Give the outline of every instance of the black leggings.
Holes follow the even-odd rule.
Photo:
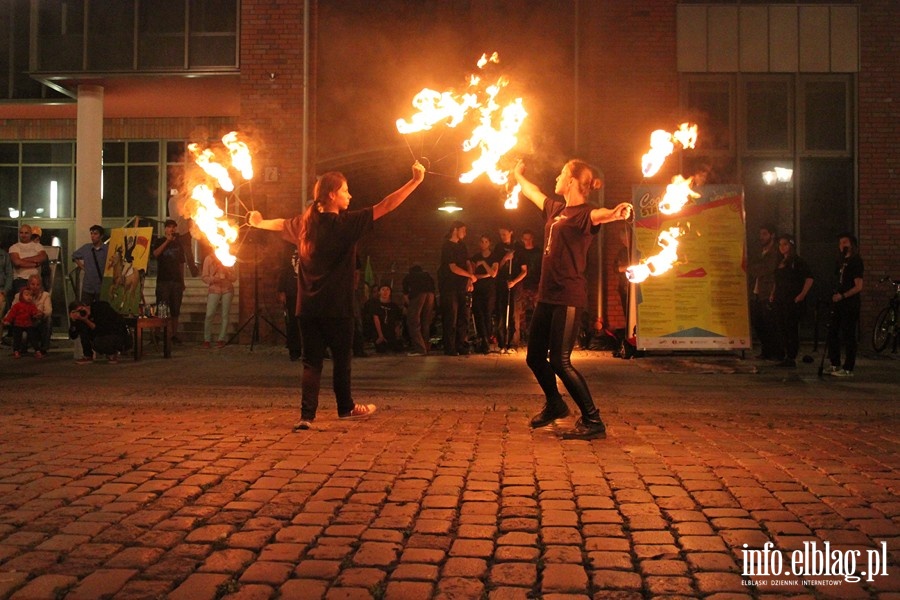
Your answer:
[[[301,419],[312,420],[316,417],[322,372],[326,348],[331,349],[333,387],[339,416],[350,414],[354,407],[354,402],[351,395],[351,363],[354,332],[354,317],[338,318],[323,318],[300,316],[299,323],[302,341],[302,357],[303,371],[301,389]]]
[[[570,357],[581,326],[581,309],[572,306],[556,305],[538,302],[533,315],[528,342],[526,363],[534,374],[546,397],[548,403],[561,401],[561,396],[556,383],[557,376],[561,379],[566,389],[585,417],[593,419],[599,418],[599,411],[594,403],[586,382],[583,377],[571,364]]]

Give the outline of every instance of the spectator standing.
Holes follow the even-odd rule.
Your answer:
[[[542,255],[540,248],[536,247],[534,232],[530,230],[523,230],[521,237],[521,247],[517,249],[515,263],[519,265],[519,274],[509,283],[515,303],[515,329],[519,334],[520,342],[527,343],[529,329],[532,316],[537,305],[538,297]]]
[[[19,241],[10,247],[9,253],[13,266],[13,278],[12,293],[16,293],[22,288],[26,286],[28,277],[34,274],[41,276],[41,266],[49,260],[47,255],[39,241],[33,241],[33,234],[31,226],[24,224],[19,227]]]
[[[110,304],[104,301],[97,300],[89,304],[74,300],[69,306],[70,328],[69,333],[70,339],[80,338],[83,354],[82,358],[76,360],[76,364],[82,365],[91,364],[94,360],[95,353],[99,355],[106,355],[110,363],[117,363],[120,352],[127,348],[130,338],[124,319]]]
[[[848,232],[839,234],[838,241],[840,255],[836,270],[836,284],[831,300],[831,317],[828,334],[828,349],[831,366],[831,375],[839,377],[853,377],[858,344],[857,337],[861,306],[861,293],[863,286],[864,264],[859,254],[857,237]],[[844,352],[844,362],[841,366],[841,355],[842,345]]]
[[[435,283],[431,275],[424,271],[420,265],[413,265],[403,280],[402,287],[407,306],[407,328],[411,343],[410,356],[425,356],[430,350],[430,330],[433,317],[435,298]]]
[[[219,349],[226,345],[226,337],[232,300],[234,293],[234,283],[236,276],[234,269],[223,265],[214,253],[210,253],[204,260],[201,273],[201,277],[208,287],[208,294],[204,325],[204,340],[202,347],[206,349],[210,349],[212,338],[212,327],[216,309],[220,308],[220,324],[216,345]]]
[[[813,282],[812,273],[806,262],[797,255],[794,237],[789,234],[782,234],[778,241],[778,248],[782,258],[774,275],[774,286],[771,296],[782,353],[784,358],[777,366],[790,368],[796,366],[796,358],[799,351],[799,324],[805,309],[805,301]]]
[[[104,243],[103,237],[106,233],[101,225],[92,225],[90,229],[90,242],[83,245],[73,253],[73,260],[84,273],[80,297],[81,301],[87,304],[100,299],[104,270],[108,253],[108,245]]]
[[[494,313],[496,297],[496,285],[495,278],[497,273],[498,265],[491,247],[491,240],[489,235],[485,233],[479,238],[479,249],[469,260],[468,268],[475,276],[472,294],[472,306],[477,340],[475,349],[482,354],[487,354],[490,349],[490,340],[492,333],[492,321]]]
[[[298,318],[296,312],[298,277],[299,257],[295,247],[288,255],[289,259],[282,268],[278,278],[277,291],[277,298],[283,308],[285,316],[285,326],[286,346],[289,352],[289,357],[292,362],[300,358],[302,351],[302,345]]]
[[[40,311],[34,302],[31,290],[26,287],[21,289],[10,309],[4,317],[3,322],[10,326],[13,340],[13,347],[14,357],[18,358],[27,353],[27,345],[31,345],[35,351],[35,358],[43,358],[40,348],[40,334],[38,328],[38,324],[41,318]]]
[[[758,251],[749,253],[748,262],[748,274],[752,285],[750,305],[750,313],[751,323],[761,347],[760,353],[756,358],[764,360],[783,360],[783,350],[779,342],[775,324],[775,319],[770,301],[772,290],[775,284],[775,273],[782,258],[777,247],[774,225],[764,225],[759,229],[758,236],[760,247]]]
[[[477,277],[468,269],[468,253],[464,242],[467,232],[466,225],[460,221],[454,221],[441,247],[441,261],[438,273],[442,319],[442,330],[444,353],[450,356],[456,356],[468,353],[467,339],[469,314],[467,295],[472,289]]]
[[[515,325],[515,316],[514,311],[516,290],[508,283],[520,274],[521,268],[515,264],[515,259],[517,247],[513,238],[513,228],[508,225],[501,225],[498,230],[500,240],[494,249],[494,261],[498,265],[496,279],[496,304],[497,342],[501,352],[508,353],[517,342],[518,332]]]
[[[166,219],[164,226],[164,236],[154,239],[151,249],[152,256],[157,260],[157,272],[156,297],[157,305],[164,303],[168,306],[169,317],[172,322],[173,343],[181,344],[181,340],[177,336],[181,305],[185,288],[184,271],[186,260],[184,250],[184,242],[180,239],[184,234],[177,234],[177,222],[172,219]]]
[[[360,237],[371,230],[374,222],[397,208],[424,180],[425,169],[417,160],[412,167],[412,179],[371,207],[359,210],[347,210],[351,199],[346,178],[339,172],[329,172],[321,175],[314,188],[314,200],[302,215],[289,219],[264,219],[258,211],[250,211],[247,222],[254,227],[282,232],[285,239],[296,244],[300,258],[297,311],[300,321],[303,349],[303,367],[301,415],[295,429],[310,429],[316,416],[322,371],[326,349],[331,349],[333,384],[339,419],[367,417],[377,409],[374,404],[359,405],[354,402],[351,392],[351,365],[354,330],[353,309],[357,243]]]

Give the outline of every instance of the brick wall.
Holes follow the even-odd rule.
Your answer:
[[[869,349],[874,318],[886,303],[887,290],[875,284],[885,274],[900,280],[900,263],[898,259],[900,232],[900,202],[898,192],[900,181],[900,152],[897,147],[900,136],[900,86],[897,75],[900,70],[900,42],[896,34],[900,26],[900,13],[894,0],[863,0],[860,4],[861,69],[858,86],[859,170],[859,238],[866,271],[863,305],[861,347]]]

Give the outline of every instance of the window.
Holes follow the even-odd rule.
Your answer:
[[[106,142],[103,146],[102,214],[104,218],[117,218],[138,216],[155,218],[160,215],[159,179],[160,167],[159,163],[160,151],[160,143],[156,141],[128,141],[126,142]]]
[[[186,24],[184,10],[184,0],[157,0],[153,3],[141,2],[138,20],[139,45],[138,68],[185,68],[185,32]]]
[[[844,154],[849,152],[848,119],[849,114],[848,105],[849,90],[846,80],[812,80],[803,82],[802,93],[804,123],[803,152],[833,152]]]
[[[785,79],[764,79],[747,81],[745,87],[746,135],[745,133],[746,148],[747,152],[787,152],[791,151],[790,112],[791,103],[789,81]]]
[[[134,19],[134,0],[116,0],[115,2],[91,3],[88,15],[87,48],[87,71],[124,71],[133,69],[134,43],[133,27]]]
[[[70,142],[42,142],[38,143],[0,143],[0,219],[63,219],[72,217],[74,208],[74,145]]]

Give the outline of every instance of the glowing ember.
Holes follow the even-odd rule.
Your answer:
[[[679,143],[683,148],[694,148],[697,136],[697,126],[683,122],[673,134],[663,130],[657,130],[651,133],[650,150],[642,158],[642,172],[645,177],[650,177],[656,174],[663,165],[666,159],[675,150],[675,142]]]
[[[209,148],[201,149],[200,144],[192,143],[187,147],[193,155],[196,163],[216,184],[212,187],[204,183],[195,186],[192,191],[190,200],[186,202],[182,210],[183,216],[192,220],[194,230],[205,237],[213,247],[215,254],[223,265],[229,267],[235,265],[236,257],[231,253],[230,246],[238,238],[238,229],[228,221],[224,212],[217,204],[213,188],[218,187],[227,192],[233,192],[235,187],[229,168],[216,160],[216,153]],[[231,132],[222,137],[222,141],[230,158],[230,168],[238,172],[244,180],[250,180],[253,176],[252,158],[247,144],[239,140],[237,132]]]
[[[470,183],[484,173],[494,184],[505,185],[509,179],[509,171],[499,168],[498,162],[518,144],[517,135],[527,114],[521,98],[501,101],[500,96],[510,81],[502,77],[492,84],[486,84],[480,76],[470,75],[465,93],[439,92],[425,88],[414,97],[413,106],[419,111],[408,120],[398,119],[395,126],[402,135],[428,130],[441,122],[449,127],[456,127],[477,110],[478,120],[469,138],[462,144],[465,152],[480,151],[470,170],[459,177],[461,183]],[[484,53],[477,64],[480,69],[490,63],[499,64],[499,55],[495,52],[490,56]]]
[[[666,189],[666,193],[658,205],[659,212],[668,215],[672,215],[678,212],[686,205],[690,198],[698,198],[702,195],[694,191],[690,188],[694,177],[684,179],[681,175],[676,175]]]
[[[658,276],[670,270],[677,261],[678,238],[684,233],[680,227],[672,227],[660,232],[657,243],[662,249],[657,255],[641,260],[640,264],[629,266],[625,272],[628,281],[632,283],[640,283],[644,281],[650,276]]]

